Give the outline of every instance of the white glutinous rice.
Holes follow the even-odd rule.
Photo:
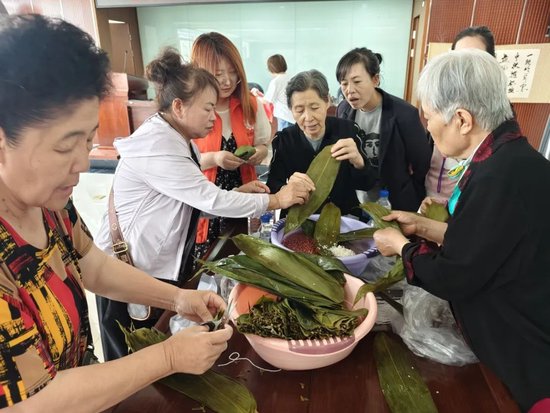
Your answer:
[[[351,256],[356,255],[354,251],[343,246],[339,245],[334,245],[329,248],[329,251],[336,257],[340,257]]]

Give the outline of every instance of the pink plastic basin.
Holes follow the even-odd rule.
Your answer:
[[[362,338],[373,328],[377,315],[377,306],[375,296],[371,293],[367,293],[367,295],[355,305],[353,309],[365,308],[369,310],[367,316],[355,330],[353,336],[342,339],[338,337],[320,340],[287,340],[275,338],[267,338],[251,334],[244,334],[251,346],[262,359],[274,366],[286,370],[309,370],[324,367],[335,363],[347,357]],[[254,286],[242,284],[237,284],[230,294],[229,301],[235,304],[230,316],[234,323],[240,314],[247,313],[261,296],[274,296]],[[346,274],[345,297],[346,308],[351,308],[357,292],[364,283],[360,280]]]

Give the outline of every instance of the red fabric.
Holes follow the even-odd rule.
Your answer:
[[[239,99],[232,96],[230,99],[229,105],[232,133],[238,147],[247,145],[254,146],[254,130],[253,126],[249,127],[245,125],[241,103]],[[205,138],[193,139],[201,153],[220,151],[222,135],[222,120],[217,114],[213,129]],[[242,183],[245,184],[257,179],[254,165],[244,164],[239,168],[241,175]],[[208,234],[208,219],[201,218],[198,223],[196,242],[201,243],[206,242]],[[213,167],[203,172],[208,180],[215,183],[217,174],[217,167]],[[255,114],[257,110],[257,105],[256,98],[252,96],[251,101]]]
[[[545,398],[540,400],[532,406],[528,413],[550,413],[550,398]]]
[[[435,251],[439,249],[438,245],[436,243],[422,239],[421,238],[419,244],[406,244],[406,248],[407,254],[403,250],[404,256],[402,257],[404,265],[406,277],[410,282],[414,277],[414,268],[412,262],[414,257],[420,255],[427,254]]]
[[[273,115],[274,110],[274,106],[272,103],[268,102],[267,102],[263,104],[263,105],[265,112],[270,123],[274,120],[273,119],[274,113]]]

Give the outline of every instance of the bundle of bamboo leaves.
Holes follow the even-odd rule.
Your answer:
[[[196,375],[179,373],[163,378],[159,382],[179,392],[209,408],[215,412],[224,413],[253,413],[257,411],[257,405],[253,396],[245,386],[229,377],[210,370],[201,375]],[[126,342],[131,351],[134,352],[151,345],[160,343],[168,337],[155,329],[143,328],[130,330],[118,324],[124,334]]]
[[[367,313],[366,308],[354,311],[346,309],[344,305],[344,289],[345,279],[343,275],[345,269],[340,261],[331,258],[290,252],[254,237],[242,234],[231,238],[244,254],[226,258],[213,262],[203,262],[203,268],[243,283],[255,286],[278,296],[279,300],[262,300],[251,309],[250,313],[241,315],[237,320],[238,331],[269,337],[275,337],[287,339],[316,339],[330,337],[351,335],[358,324]]]

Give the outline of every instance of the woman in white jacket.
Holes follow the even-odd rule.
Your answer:
[[[114,144],[120,156],[113,183],[114,203],[121,231],[129,247],[134,265],[155,277],[170,283],[180,283],[191,276],[192,259],[189,255],[195,240],[198,212],[227,217],[259,216],[268,209],[286,208],[306,201],[310,191],[314,189],[313,183],[307,178],[300,182],[289,184],[276,194],[270,194],[267,186],[258,181],[252,181],[232,191],[222,190],[204,176],[199,165],[200,153],[191,140],[206,136],[213,127],[218,93],[218,84],[214,76],[205,70],[181,63],[181,56],[173,49],[169,48],[147,66],[147,78],[156,85],[158,112],[145,121],[130,137],[117,140]],[[127,354],[126,345],[115,320],[125,324],[130,322],[125,305],[102,297],[97,300],[105,359],[114,359]],[[101,249],[112,254],[112,241],[109,230],[109,217],[105,214],[96,242]],[[157,321],[149,317],[146,321],[133,323],[138,326],[151,326]]]

